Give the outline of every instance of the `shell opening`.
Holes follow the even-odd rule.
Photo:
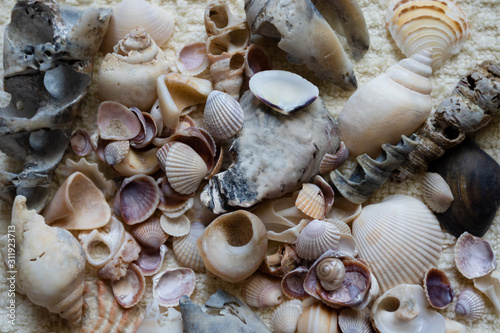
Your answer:
[[[227,221],[224,226],[225,237],[227,240],[228,244],[234,247],[240,247],[245,245],[249,243],[253,236],[253,232],[252,225],[249,219],[245,216],[241,214],[237,214],[234,218]]]
[[[97,240],[95,240],[88,245],[88,254],[93,260],[97,261],[101,261],[105,259],[111,254],[111,250],[109,248],[104,242]]]
[[[385,297],[381,302],[379,306],[379,308],[385,310],[383,311],[391,312],[395,312],[399,309],[400,305],[400,302],[398,298],[394,297]]]
[[[244,66],[244,60],[245,62],[244,56],[240,53],[236,53],[231,57],[229,66],[231,70],[236,70]]]
[[[229,19],[226,11],[223,10],[219,11],[220,8],[216,7],[211,9],[209,13],[209,17],[218,29],[220,29],[224,28],[228,25]]]

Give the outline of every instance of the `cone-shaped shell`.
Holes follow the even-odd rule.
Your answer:
[[[497,268],[497,264],[495,254],[490,244],[486,241],[478,237],[472,235],[465,231],[458,239],[456,243],[454,253],[456,266],[463,276],[469,279],[479,278],[488,274]]]
[[[99,132],[100,138],[108,140],[128,140],[133,138],[139,134],[141,130],[141,123],[135,114],[128,108],[122,104],[110,101],[104,101],[99,106],[97,116],[97,125]]]
[[[309,183],[305,183],[302,187],[298,194],[295,204],[298,209],[308,216],[314,219],[321,219],[325,217],[326,207],[325,199],[322,191],[317,185]]]
[[[172,244],[172,248],[175,254],[181,265],[203,273],[206,271],[202,258],[199,253],[197,247],[197,240],[202,234],[205,229],[205,227],[202,223],[195,221],[190,226],[189,234],[184,236],[174,238]]]
[[[243,125],[243,120],[244,116],[243,111],[240,105],[233,97],[226,93],[214,89],[208,96],[204,112],[204,123],[209,133],[216,139],[222,140],[227,139],[235,135],[240,130]]]
[[[340,329],[344,333],[372,333],[373,331],[370,322],[370,317],[368,313],[350,308],[342,310],[339,314],[338,319]]]
[[[453,300],[454,296],[454,292],[450,281],[444,272],[436,268],[432,268],[427,271],[424,277],[424,281],[423,285],[424,289],[427,299],[432,307],[440,309],[446,308]]]
[[[130,231],[132,235],[138,242],[147,247],[156,249],[160,248],[161,245],[165,243],[169,236],[163,231],[160,221],[160,216],[156,215],[152,215],[152,216],[145,220],[144,222],[133,225]]]
[[[472,288],[468,287],[462,291],[458,297],[455,309],[456,314],[470,320],[476,320],[482,317],[486,312],[486,307],[485,302],[482,296]]]
[[[299,300],[290,300],[292,301],[287,301],[278,306],[273,312],[271,316],[270,327],[273,332],[278,333],[295,333],[297,328],[297,323],[300,316],[303,310],[303,303]]]
[[[99,228],[107,224],[111,217],[111,210],[105,199],[104,195],[94,184],[94,183],[81,172],[75,172],[67,178],[56,193],[43,212],[46,223],[50,224],[70,230],[85,230]]]
[[[313,220],[303,229],[297,238],[295,250],[298,256],[304,259],[316,259],[329,249],[336,249],[339,243],[340,237],[340,232],[334,225],[324,221],[318,220]]]
[[[453,194],[450,188],[446,182],[443,177],[436,173],[427,172],[424,176],[422,184],[422,190],[423,200],[431,210],[438,213],[442,213],[446,211],[450,206],[453,200]]]
[[[153,278],[153,289],[154,297],[157,297],[159,305],[166,307],[171,307],[179,305],[179,299],[184,295],[190,296],[194,291],[196,283],[196,279],[194,271],[188,268],[181,268],[168,269],[155,275]]]
[[[160,196],[160,190],[156,182],[152,177],[145,175],[135,175],[124,180],[115,198],[115,210],[120,210],[116,213],[122,217],[123,221],[130,225],[132,225],[144,221],[154,213],[159,202]]]
[[[275,306],[283,302],[283,293],[281,288],[281,284],[279,279],[266,276],[262,274],[256,273],[246,280],[246,281],[242,288],[242,296],[243,300],[247,305],[258,308]]]
[[[111,283],[113,293],[117,301],[122,307],[126,308],[130,308],[137,304],[141,299],[144,294],[146,287],[146,281],[144,276],[140,268],[136,264],[131,263],[128,267],[125,275],[118,280]]]
[[[386,198],[380,203],[365,206],[360,214],[353,223],[352,232],[359,246],[360,256],[369,263],[380,285],[382,292],[400,284],[407,283],[421,284],[423,276],[429,268],[437,266],[441,251],[443,236],[439,223],[433,214],[424,203],[412,197],[403,195],[393,195]]]
[[[338,317],[337,312],[333,309],[320,302],[315,302],[310,305],[305,307],[303,311],[298,320],[297,327],[297,333],[308,333],[312,332],[319,333],[338,333],[339,331],[337,325]]]
[[[431,97],[432,85],[430,78],[432,71],[430,66],[431,60],[431,52],[423,51],[410,58],[404,59],[361,87],[349,98],[338,118],[340,134],[352,156],[358,156],[366,152],[371,158],[376,158],[380,152],[382,144],[387,143],[394,145],[400,141],[402,135],[409,136],[417,130],[428,117],[431,111],[432,103]]]

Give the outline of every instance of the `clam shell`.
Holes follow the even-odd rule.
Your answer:
[[[495,254],[490,244],[486,241],[478,237],[474,236],[465,231],[458,239],[456,243],[454,253],[456,266],[462,275],[469,279],[479,278],[488,274],[497,268],[497,264]]]
[[[115,197],[115,207],[120,210],[118,212],[125,223],[132,225],[144,221],[152,215],[155,211],[160,199],[160,190],[156,182],[152,177],[145,175],[136,175],[131,177],[124,179],[120,188]]]
[[[71,136],[70,143],[72,149],[77,155],[82,157],[85,156],[91,151],[92,147],[90,140],[90,136],[87,130],[80,128],[73,132]]]
[[[276,308],[273,312],[271,316],[270,325],[271,330],[276,333],[295,333],[297,327],[297,323],[300,316],[303,310],[303,306],[301,300],[293,300],[284,302]]]
[[[246,280],[246,281],[242,288],[242,296],[243,300],[247,305],[258,308],[275,306],[283,302],[284,299],[280,280],[276,278],[271,278],[264,275],[256,273]]]
[[[279,70],[269,70],[259,72],[252,76],[249,82],[250,89],[257,98],[275,110],[283,114],[288,115],[310,104],[316,100],[319,95],[319,91],[317,87],[305,79],[295,73]]]
[[[370,315],[362,311],[357,310],[350,308],[342,310],[339,314],[338,319],[339,327],[343,333],[372,333],[373,331],[370,322]]]
[[[286,296],[292,299],[304,299],[310,296],[304,289],[303,285],[308,271],[308,268],[304,266],[300,266],[284,275],[281,284],[283,292]]]
[[[140,134],[134,138],[130,141],[131,146],[137,149],[144,148],[151,144],[156,136],[157,130],[157,126],[155,120],[151,114],[145,112],[141,112],[137,109],[140,115],[142,126],[142,130]],[[135,109],[134,107],[130,109]]]
[[[158,300],[158,305],[166,307],[173,307],[179,305],[179,299],[184,295],[190,296],[195,289],[196,279],[194,271],[188,268],[184,268],[180,268],[168,269],[155,275],[153,278],[153,294]]]
[[[161,227],[167,234],[172,236],[177,237],[183,236],[188,234],[190,230],[190,221],[187,216],[183,214],[177,217],[172,217],[167,216],[164,212],[160,219]]]
[[[325,217],[326,205],[325,198],[320,188],[316,184],[305,183],[302,187],[298,194],[295,204],[298,209],[308,216],[314,219],[321,219]]]
[[[100,103],[97,114],[97,125],[100,137],[107,140],[130,140],[139,134],[141,130],[141,123],[135,114],[128,108],[122,104],[110,101]]]
[[[161,245],[165,243],[168,238],[168,236],[163,230],[160,223],[160,217],[157,215],[153,215],[143,222],[133,225],[130,232],[135,239],[140,243],[145,246],[150,248],[159,249]]]
[[[158,249],[145,248],[143,247],[140,252],[138,257],[135,262],[142,272],[144,276],[151,276],[156,274],[161,269],[165,256],[168,251],[167,245],[162,244]]]
[[[297,238],[295,250],[298,256],[304,259],[318,259],[326,250],[337,248],[340,238],[340,232],[334,225],[320,220],[313,220],[303,229]]]
[[[360,256],[369,263],[380,285],[383,292],[394,286],[405,283],[416,283],[420,284],[425,273],[429,268],[437,266],[441,251],[443,236],[439,223],[433,214],[424,203],[412,197],[403,195],[392,195],[387,197],[380,203],[365,206],[360,214],[353,223],[352,231],[359,247]]]
[[[204,111],[203,120],[208,131],[215,139],[222,140],[227,139],[235,135],[240,130],[243,125],[244,113],[239,103],[232,97],[226,93],[214,89],[208,96]]]
[[[189,232],[187,235],[180,237],[176,237],[173,239],[172,246],[173,251],[181,265],[192,269],[196,271],[204,273],[206,270],[202,258],[199,253],[197,247],[197,240],[202,234],[206,227],[200,222],[195,221],[191,224]]]
[[[203,72],[209,65],[207,52],[206,51],[206,43],[199,42],[183,46],[177,53],[177,57],[176,62],[178,70],[183,74],[195,76]]]
[[[146,286],[146,281],[144,276],[140,268],[136,264],[131,263],[128,267],[125,275],[116,281],[112,281],[111,285],[114,296],[118,303],[124,308],[130,308],[137,304],[141,299],[144,294]]]
[[[423,200],[431,210],[438,213],[442,213],[446,211],[450,206],[453,200],[453,194],[450,188],[444,179],[439,174],[427,172],[424,176],[422,183],[422,188]]]
[[[251,77],[256,73],[267,70],[270,70],[272,67],[270,58],[266,51],[263,48],[256,44],[252,43],[247,47],[245,55],[245,74],[247,78]]]
[[[130,147],[130,143],[127,139],[126,141],[112,141],[108,143],[105,147],[103,152],[104,156],[104,160],[109,166],[113,166],[123,161],[127,155],[129,151]]]
[[[473,321],[478,319],[482,317],[486,312],[486,307],[485,302],[482,296],[471,288],[468,287],[462,290],[458,298],[455,307],[455,313],[460,316]]]
[[[333,309],[320,302],[315,302],[310,305],[305,307],[303,311],[298,320],[297,327],[297,333],[308,333],[312,332],[317,333],[338,333],[339,331],[337,325],[338,317],[337,312]]]
[[[445,308],[453,301],[454,295],[453,289],[450,281],[444,272],[436,268],[432,268],[427,271],[424,277],[424,281],[423,285],[426,296],[429,302],[434,308],[443,309]]]

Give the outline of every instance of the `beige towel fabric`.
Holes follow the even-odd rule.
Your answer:
[[[434,88],[432,94],[434,107],[440,103],[443,98],[449,95],[461,76],[474,67],[476,63],[491,59],[500,60],[500,0],[457,0],[457,2],[468,15],[471,23],[471,35],[461,52],[447,61],[431,76]],[[354,69],[359,87],[364,84],[404,57],[396,46],[386,28],[384,18],[388,0],[359,0],[365,16],[370,33],[371,43],[369,51],[359,62],[354,62]],[[0,332],[66,332],[75,331],[64,327],[64,321],[54,314],[49,313],[46,309],[34,305],[24,296],[16,293],[16,326],[12,326],[7,323],[7,275],[3,265],[0,266]],[[152,0],[151,2],[168,10],[176,18],[174,34],[164,48],[172,69],[175,70],[175,51],[184,45],[206,40],[203,16],[207,2],[203,0],[172,0],[168,1]],[[332,113],[337,117],[351,93],[341,91],[327,82],[317,79],[303,66],[294,66],[286,62],[284,53],[271,42],[265,40],[260,42],[271,52],[274,68],[296,71],[320,87],[320,95]],[[192,298],[197,303],[204,303],[213,292],[219,288],[224,288],[240,297],[242,283],[229,284],[209,273],[204,274],[196,273],[197,283]],[[453,249],[456,238],[445,232],[445,239],[439,265],[451,279],[456,295],[467,286],[472,286],[472,282],[462,277],[455,267],[453,256]],[[490,302],[486,300],[488,307],[486,314],[477,321],[469,323],[459,319],[454,314],[456,299],[447,309],[439,311],[448,318],[457,319],[466,324],[469,332],[500,332],[500,315],[496,313]],[[484,128],[472,136],[484,150],[500,163],[500,121],[497,116]],[[365,205],[378,202],[388,195],[398,193],[410,195],[421,199],[420,174],[412,180],[400,184],[387,183],[376,192]],[[100,101],[96,93],[96,74],[79,116],[78,124],[91,130],[95,129],[95,116],[97,107]],[[500,257],[500,216],[498,213],[492,226],[483,238],[490,242],[496,255]],[[115,5],[117,1],[105,0],[69,0],[60,2],[83,7],[94,6],[107,7]],[[0,18],[2,38],[0,43],[3,43],[3,31],[10,18],[10,10],[15,5],[15,0],[2,0]],[[10,219],[10,206],[0,201],[0,232],[5,235]],[[244,0],[229,0],[230,9],[241,16],[243,15]],[[15,163],[0,152],[0,167],[9,170],[15,167]],[[179,265],[170,249],[163,268]],[[269,323],[272,309],[255,310],[265,322]],[[148,288],[146,298],[137,305],[144,308],[151,296],[151,279],[148,279]],[[0,90],[0,103],[5,106],[9,98],[8,94]],[[103,57],[101,53],[95,60],[95,74]],[[96,275],[88,269],[87,280],[94,279]],[[345,168],[353,167],[352,159]],[[202,109],[197,109],[198,116]]]

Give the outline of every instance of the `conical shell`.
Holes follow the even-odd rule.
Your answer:
[[[153,215],[143,222],[133,225],[130,232],[136,240],[144,246],[156,249],[160,248],[161,245],[165,243],[168,238],[168,236],[163,230],[161,226],[160,219],[159,215]]]
[[[318,220],[313,220],[302,230],[297,239],[295,249],[298,256],[304,259],[318,259],[327,249],[336,249],[339,243],[340,237],[340,232],[334,225],[324,221]]]
[[[204,123],[209,133],[216,139],[222,140],[227,139],[235,135],[240,130],[243,125],[244,114],[240,104],[232,97],[226,93],[214,89],[208,96],[204,112]]]
[[[325,212],[326,208],[325,199],[323,194],[320,188],[316,184],[305,183],[302,187],[298,194],[295,204],[298,209],[308,216],[314,219],[321,219],[325,217]]]
[[[467,16],[457,4],[452,0],[445,0],[441,1],[433,0],[429,1],[415,0],[394,0],[390,2],[386,15],[386,21],[387,27],[397,45],[404,54],[409,57],[425,49],[433,49],[432,66],[435,69],[440,67],[444,61],[460,51],[470,34],[470,28]]]
[[[437,266],[443,240],[443,235],[439,223],[434,215],[424,203],[412,197],[403,195],[392,195],[387,197],[380,203],[365,206],[360,214],[353,223],[353,235],[358,243],[360,256],[369,263],[380,285],[382,292],[400,284],[407,283],[421,284],[423,276],[429,268]]]
[[[172,244],[172,248],[175,254],[181,265],[203,273],[206,271],[203,261],[198,251],[197,246],[197,240],[201,235],[205,229],[205,226],[201,223],[196,221],[191,224],[189,234],[181,237],[174,237]]]
[[[146,281],[144,276],[140,268],[136,264],[131,263],[128,267],[125,275],[116,281],[112,281],[111,285],[113,293],[118,303],[124,308],[130,308],[137,304],[141,299],[144,294],[146,287]]]
[[[370,315],[362,311],[357,310],[350,308],[341,311],[338,317],[339,327],[343,333],[369,333],[373,332],[370,322]]]
[[[423,179],[422,186],[422,190],[423,200],[431,210],[438,213],[442,213],[446,211],[450,206],[453,200],[453,194],[450,188],[446,182],[443,177],[436,173],[427,172]]]
[[[496,256],[489,242],[478,237],[472,235],[465,231],[458,239],[455,245],[454,254],[456,267],[462,275],[469,279],[473,279],[485,276],[497,268]]]
[[[284,302],[276,308],[273,312],[271,316],[270,327],[273,332],[278,333],[295,333],[297,327],[297,323],[300,316],[303,310],[303,306],[301,300],[293,300]]]
[[[485,302],[482,296],[471,288],[467,287],[462,291],[458,297],[457,302],[455,308],[455,313],[460,316],[464,317],[469,320],[476,320],[482,317],[486,312],[486,307]]]
[[[275,306],[283,302],[284,297],[282,292],[280,280],[276,278],[271,278],[262,274],[256,273],[246,280],[246,281],[242,288],[242,294],[243,300],[247,305],[258,308]]]
[[[338,333],[337,320],[338,316],[335,310],[320,302],[317,301],[312,304],[305,307],[303,311],[298,320],[297,327],[297,333]]]
[[[156,182],[152,177],[145,175],[137,175],[124,179],[118,193],[115,197],[115,213],[121,216],[124,222],[131,225],[144,221],[152,215],[155,211],[160,199],[160,190]]]

